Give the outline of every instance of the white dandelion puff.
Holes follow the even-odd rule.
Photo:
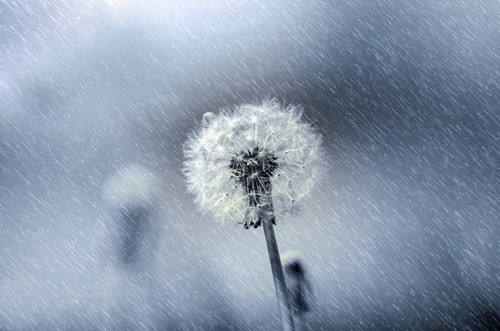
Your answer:
[[[260,224],[244,218],[251,214],[252,187],[266,186],[257,198],[264,200],[271,197],[271,189],[274,214],[280,218],[288,213],[293,215],[300,210],[323,175],[324,163],[323,151],[321,147],[321,138],[308,123],[302,119],[302,108],[294,106],[284,107],[274,100],[257,105],[243,105],[231,111],[224,111],[218,114],[206,113],[203,117],[201,129],[190,138],[185,146],[185,154],[184,171],[186,175],[189,191],[194,194],[196,201],[203,211],[211,212],[215,219],[224,222],[244,222],[245,227],[256,226]],[[257,201],[256,205],[263,205],[266,201]]]
[[[206,113],[203,117],[201,129],[190,138],[185,146],[185,155],[184,170],[187,178],[188,188],[195,196],[195,200],[202,209],[211,212],[219,221],[242,222],[245,228],[263,226],[270,260],[282,323],[284,330],[294,330],[293,315],[273,226],[276,222],[276,216],[297,212],[321,177],[323,170],[323,155],[320,136],[302,118],[302,109],[294,106],[284,107],[274,100],[265,101],[260,105],[243,105],[231,111],[224,111],[218,114]]]
[[[149,171],[140,165],[132,164],[124,167],[116,171],[106,182],[103,189],[104,198],[110,203],[113,208],[118,208],[132,204],[141,204],[148,205],[153,201],[157,193],[155,176]]]

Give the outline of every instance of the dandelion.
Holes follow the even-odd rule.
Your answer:
[[[227,110],[218,114],[206,113],[203,117],[201,129],[186,142],[184,170],[187,178],[188,188],[203,211],[210,212],[214,218],[220,221],[241,223],[245,229],[263,226],[266,238],[283,325],[285,329],[293,329],[293,319],[288,300],[286,287],[273,227],[277,219],[287,214],[296,214],[312,192],[315,185],[321,178],[323,167],[323,155],[320,136],[314,132],[313,128],[302,119],[302,109],[294,106],[284,107],[274,100],[257,105],[243,105],[231,111]]]
[[[153,206],[153,202],[157,193],[155,187],[155,176],[149,171],[138,165],[129,165],[120,169],[107,180],[104,189],[104,196],[114,211],[119,214],[118,221],[116,228],[118,255],[118,260],[121,265],[126,266],[132,266],[140,262],[143,249],[146,232],[151,226],[151,213]]]

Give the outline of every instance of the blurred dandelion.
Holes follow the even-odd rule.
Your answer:
[[[118,208],[125,205],[134,204],[151,205],[157,194],[155,182],[155,177],[150,171],[139,165],[131,164],[118,169],[115,173],[110,176],[106,182],[103,190],[103,194],[106,200],[110,203],[113,208]]]
[[[224,111],[219,114],[207,113],[203,116],[201,129],[186,142],[184,169],[187,178],[188,188],[203,211],[210,212],[218,220],[228,222],[241,222],[246,229],[263,225],[274,279],[283,326],[284,330],[293,330],[293,319],[273,226],[276,222],[276,216],[281,217],[287,213],[296,214],[321,177],[324,162],[320,136],[314,132],[313,128],[302,119],[302,109],[295,106],[283,107],[274,99],[258,105],[243,105],[231,111]]]
[[[106,329],[144,329],[152,325],[153,317],[148,309],[156,304],[150,299],[157,289],[154,276],[156,272],[157,248],[160,237],[159,226],[156,210],[159,196],[159,180],[152,172],[140,165],[130,164],[116,170],[108,179],[104,185],[103,192],[104,197],[113,214],[113,223],[109,230],[112,239],[111,246],[113,250],[112,258],[113,266],[108,285],[110,290],[106,304],[105,319]]]
[[[116,234],[117,256],[119,264],[125,266],[134,266],[152,252],[146,252],[145,246],[152,245],[151,238],[145,238],[148,231],[152,225],[152,213],[154,200],[157,194],[154,175],[144,168],[138,165],[129,165],[120,169],[109,178],[104,187],[104,196],[111,206],[114,212],[118,214],[115,230]]]

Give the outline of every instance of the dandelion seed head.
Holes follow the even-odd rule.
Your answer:
[[[146,205],[151,203],[156,195],[155,176],[145,168],[139,165],[132,164],[124,167],[116,171],[106,182],[104,186],[103,193],[106,200],[114,207],[121,207],[132,204],[141,204]]]
[[[258,105],[242,105],[231,111],[224,111],[218,114],[208,113],[204,115],[200,129],[192,135],[185,145],[185,155],[184,170],[189,191],[194,194],[197,203],[203,211],[211,213],[215,219],[224,222],[242,222],[247,210],[250,192],[246,191],[241,184],[243,179],[248,182],[258,181],[264,176],[269,177],[272,188],[272,197],[275,214],[281,217],[286,214],[296,214],[300,209],[322,177],[324,166],[324,155],[321,145],[321,138],[308,123],[302,119],[302,108],[294,106],[284,107],[275,100],[270,100]]]

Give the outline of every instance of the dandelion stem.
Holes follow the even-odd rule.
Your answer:
[[[273,216],[269,217],[267,213],[261,213],[261,215],[265,215],[262,220],[271,266],[278,303],[282,322],[283,330],[288,331],[295,331],[292,312],[288,295],[288,293],[283,270],[281,262],[276,238],[274,232],[272,221]]]

